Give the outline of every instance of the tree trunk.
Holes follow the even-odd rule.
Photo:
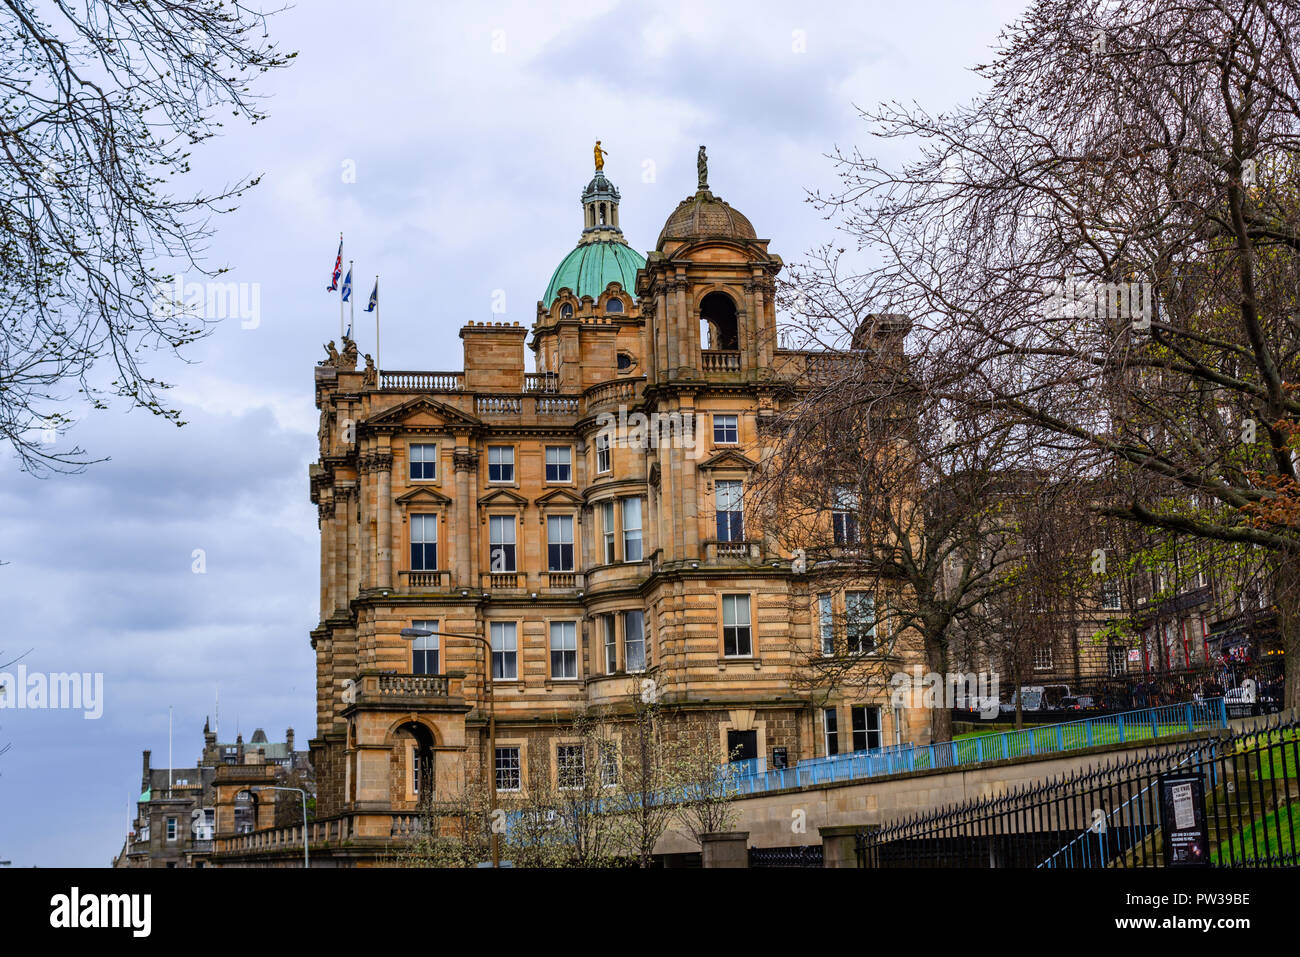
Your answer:
[[[931,710],[931,744],[951,741],[953,731],[952,712],[948,705],[945,694],[940,694],[935,706]],[[947,672],[948,656],[946,643],[935,640],[926,640],[927,664],[932,673],[940,676],[941,682],[946,678]]]
[[[1284,655],[1284,674],[1285,684],[1283,707],[1290,709],[1300,709],[1300,553],[1283,553],[1279,555],[1276,579],[1275,601],[1278,609],[1278,628]]]

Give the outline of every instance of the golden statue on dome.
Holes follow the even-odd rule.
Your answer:
[[[601,141],[597,140],[595,144],[594,150],[595,168],[598,172],[603,170],[604,157],[608,153],[601,148]]]

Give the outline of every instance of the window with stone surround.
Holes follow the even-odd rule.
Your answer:
[[[623,613],[624,633],[624,650],[625,670],[630,673],[644,671],[646,666],[646,655],[644,625],[644,613],[639,610],[631,610]]]
[[[437,570],[437,516],[433,514],[422,514],[417,513],[409,516],[411,551],[411,571]]]
[[[880,748],[882,744],[881,733],[881,717],[880,708],[875,706],[856,705],[851,708],[853,744],[853,751],[873,750]]]
[[[512,483],[515,477],[514,470],[514,448],[510,446],[488,446],[488,481],[495,483]]]
[[[551,678],[557,680],[577,679],[578,675],[577,658],[577,623],[572,621],[556,621],[550,623],[550,642]]]
[[[746,595],[722,595],[723,643],[725,657],[752,657],[752,640],[750,610],[750,597]]]
[[[412,481],[427,481],[436,479],[437,457],[437,445],[430,443],[410,443],[409,448],[409,476]]]
[[[514,515],[489,515],[489,568],[492,573],[511,573],[516,571],[516,520]]]
[[[513,622],[493,622],[489,625],[492,650],[492,667],[494,680],[517,680],[518,673],[517,658],[517,624]]]
[[[622,512],[623,544],[623,558],[625,562],[639,562],[642,558],[642,516],[641,499],[636,497],[621,498]]]
[[[572,470],[571,465],[572,449],[567,446],[547,446],[545,453],[546,458],[545,463],[546,479],[547,483],[570,483],[572,479]]]
[[[825,751],[826,756],[839,754],[838,723],[837,709],[832,707],[823,708],[823,720]]]
[[[585,776],[585,749],[583,744],[557,744],[556,749],[557,786],[561,789],[579,789],[583,787]]]
[[[411,626],[416,629],[436,632],[432,635],[415,638],[412,643],[412,674],[423,675],[439,675],[439,664],[440,638],[438,633],[438,620],[414,620]]]
[[[611,472],[611,466],[610,439],[608,433],[600,433],[595,438],[596,473],[601,474]]]
[[[497,791],[520,791],[521,776],[520,748],[516,746],[498,746],[495,750],[495,761],[496,787]]]
[[[574,518],[570,515],[552,515],[547,517],[548,543],[548,571],[553,572],[572,572],[574,568]]]

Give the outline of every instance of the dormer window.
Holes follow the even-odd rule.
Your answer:
[[[561,308],[559,314],[561,318],[572,318],[573,314],[573,306],[566,302]]]
[[[620,314],[624,312],[624,306],[622,300],[616,298],[612,298],[606,303],[605,310],[606,314]]]

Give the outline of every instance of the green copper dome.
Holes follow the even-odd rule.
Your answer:
[[[561,262],[551,277],[543,299],[543,308],[549,309],[561,288],[568,287],[579,298],[588,295],[598,299],[610,282],[619,282],[628,293],[634,292],[636,272],[645,266],[645,258],[622,241],[606,240],[584,242],[571,251]]]

